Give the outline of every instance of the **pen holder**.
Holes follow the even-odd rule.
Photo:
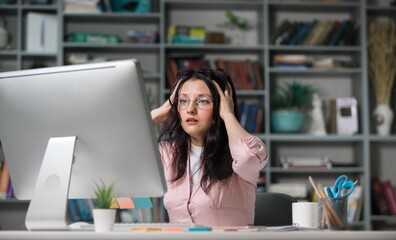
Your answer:
[[[346,229],[347,225],[347,198],[319,198],[318,203],[318,217],[319,223],[318,225],[319,229],[342,230]]]

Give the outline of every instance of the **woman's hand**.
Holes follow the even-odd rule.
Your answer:
[[[151,117],[154,125],[156,126],[166,121],[169,116],[171,109],[172,105],[174,102],[177,88],[178,88],[180,81],[176,84],[176,85],[169,99],[166,100],[163,104],[163,105],[158,108],[152,110],[151,113]]]
[[[220,111],[220,117],[224,120],[226,119],[224,118],[230,114],[232,114],[234,117],[234,104],[232,96],[232,89],[229,83],[227,83],[226,90],[223,92],[219,85],[218,86],[217,82],[213,81],[215,85],[220,96],[220,108],[219,113]]]
[[[234,104],[232,96],[232,89],[229,83],[227,83],[227,87],[223,94],[223,92],[218,84],[214,81],[216,87],[220,96],[220,116],[223,120],[224,121],[228,136],[229,142],[230,143],[232,143],[239,139],[243,138],[244,137],[249,136],[249,134],[240,124],[237,118],[234,113]]]

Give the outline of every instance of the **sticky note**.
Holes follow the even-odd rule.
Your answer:
[[[160,228],[155,228],[151,227],[147,228],[148,227],[144,227],[140,228],[132,228],[131,231],[144,232],[153,232],[162,231],[162,229]]]
[[[213,229],[209,227],[200,227],[196,226],[198,227],[190,227],[188,230],[191,232],[197,232],[206,231],[210,231]]]
[[[140,197],[136,198],[133,198],[133,201],[137,209],[138,208],[153,208],[153,206],[150,198]]]
[[[168,232],[183,232],[183,228],[181,227],[165,227],[161,229],[163,230],[161,231]]]
[[[112,201],[110,208],[114,209],[118,209],[119,207],[119,206],[115,198],[113,198]]]
[[[119,197],[121,198],[117,198],[117,202],[119,206],[120,209],[128,209],[135,208],[135,204],[133,202],[131,198],[123,197]]]

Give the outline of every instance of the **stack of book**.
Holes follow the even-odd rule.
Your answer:
[[[328,57],[310,56],[303,54],[274,54],[272,58],[272,63],[274,68],[278,69],[282,69],[299,70],[297,69],[305,70],[309,68],[349,68],[358,67],[358,63],[356,61],[352,60],[332,57]]]
[[[157,38],[158,34],[156,31],[151,31],[133,30],[129,30],[127,33],[127,37],[126,41],[128,42],[135,43],[154,43],[157,41],[158,37]]]
[[[292,20],[285,19],[275,30],[271,37],[271,43],[277,45],[327,45],[338,46],[343,45],[348,46],[353,45],[357,45],[360,25],[358,21],[354,20],[335,21],[327,20],[315,20],[308,22],[290,21]]]
[[[103,62],[107,61],[107,58],[105,57],[99,56],[95,56],[91,54],[86,54],[80,53],[82,54],[71,54],[67,56],[67,64],[82,64],[92,62]]]
[[[295,70],[296,69],[300,69],[304,70],[311,66],[312,64],[313,58],[308,56],[304,54],[276,54],[274,55],[273,56],[273,64],[274,68],[281,69],[291,69]]]
[[[64,4],[64,12],[69,13],[99,13],[102,11],[100,7],[100,1],[98,0],[63,0]]]
[[[274,192],[286,194],[291,196],[299,200],[300,201],[308,201],[308,189],[306,184],[302,183],[272,183],[269,192]]]
[[[385,180],[382,180],[382,181],[377,178],[373,178],[372,183],[371,189],[372,199],[372,212],[373,214],[382,215],[391,215],[396,216],[396,192],[394,188],[394,187],[389,179]]]
[[[197,69],[202,67],[219,68],[224,69],[225,71],[230,77],[236,89],[264,89],[264,83],[263,79],[260,65],[257,61],[249,59],[243,60],[226,60],[221,58],[210,60],[204,59],[204,54],[174,54],[176,55],[169,56],[167,60],[167,82],[169,87],[173,86],[176,80],[176,75],[177,71],[184,68],[188,68]]]
[[[200,44],[205,42],[206,36],[206,31],[204,27],[192,26],[187,26],[171,25],[168,29],[168,42],[178,44]]]
[[[282,155],[280,158],[280,162],[283,168],[287,169],[292,168],[321,168],[330,169],[332,168],[332,164],[328,156],[324,155],[320,156],[308,156],[310,155],[302,156],[290,156]]]

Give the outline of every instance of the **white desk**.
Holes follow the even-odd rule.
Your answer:
[[[182,233],[154,232],[111,232],[107,233],[85,232],[43,232],[15,231],[0,231],[0,239],[15,240],[27,240],[25,239],[34,240],[73,240],[77,239],[104,240],[133,239],[169,240],[178,240],[193,239],[197,240],[212,239],[231,239],[246,240],[255,239],[259,240],[286,239],[307,240],[312,239],[325,239],[332,240],[336,239],[355,240],[367,240],[365,239],[384,240],[391,239],[396,240],[396,231],[312,231],[300,231],[278,232],[269,231],[253,232],[204,232]]]

